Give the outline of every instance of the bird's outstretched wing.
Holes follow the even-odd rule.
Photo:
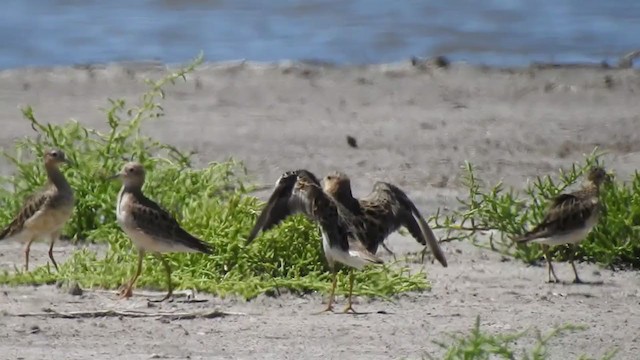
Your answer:
[[[587,198],[583,198],[579,192],[568,194],[561,194],[552,199],[543,220],[536,226],[522,236],[514,239],[517,242],[527,242],[535,239],[558,235],[583,227],[596,209],[596,203]]]
[[[390,216],[394,218],[386,221],[390,227],[392,223],[399,224],[405,227],[418,242],[424,245],[428,245],[435,258],[440,262],[442,266],[447,267],[447,260],[432,230],[415,205],[403,191],[395,185],[384,182],[377,182],[374,186],[372,193],[363,200],[363,204],[370,204],[369,209],[364,208],[365,216],[376,216],[376,212],[380,212],[379,216],[381,219]],[[382,225],[386,222],[381,220],[377,222]],[[391,214],[388,213],[388,209],[391,209]],[[383,214],[382,212],[387,212],[387,214]]]
[[[285,172],[277,181],[274,190],[257,220],[247,239],[247,243],[252,242],[260,231],[266,231],[277,225],[287,217],[299,213],[303,213],[311,218],[315,218],[312,197],[323,194],[320,183],[314,174],[304,169]]]

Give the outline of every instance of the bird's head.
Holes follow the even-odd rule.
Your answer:
[[[71,164],[71,161],[67,159],[66,155],[62,150],[56,149],[52,149],[45,152],[44,157],[45,165],[50,166],[58,166],[62,163]]]
[[[333,196],[346,195],[351,196],[351,186],[349,177],[345,174],[341,172],[335,171],[328,174],[323,180],[323,190],[327,193]]]
[[[142,164],[135,162],[127,162],[123,167],[120,172],[110,177],[110,179],[115,179],[117,178],[121,180],[125,186],[129,186],[140,187],[144,184],[145,178],[145,170]]]
[[[590,169],[587,175],[587,180],[597,186],[600,186],[601,184],[611,182],[613,175],[606,172],[604,168],[599,166],[597,166]]]

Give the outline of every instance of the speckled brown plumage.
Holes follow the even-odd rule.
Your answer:
[[[548,281],[552,282],[551,278],[553,274],[554,281],[559,282],[548,255],[548,246],[568,244],[575,246],[584,239],[598,222],[600,213],[599,189],[602,184],[611,178],[602,167],[595,167],[589,171],[586,181],[581,189],[577,191],[558,195],[551,200],[548,206],[543,220],[531,230],[527,232],[522,236],[513,240],[520,243],[535,242],[542,244],[545,258],[548,265]],[[574,282],[581,283],[572,256],[570,260],[575,276]],[[571,249],[573,254],[576,249]]]
[[[124,232],[129,236],[139,252],[137,271],[121,292],[121,297],[127,298],[131,296],[134,285],[141,272],[143,258],[146,251],[151,252],[159,258],[165,268],[167,279],[168,291],[162,301],[168,299],[172,296],[171,269],[161,254],[168,252],[192,252],[211,253],[211,248],[208,244],[185,231],[171,215],[156,203],[145,196],[142,191],[145,179],[145,171],[142,165],[133,161],[124,165],[120,173],[113,176],[122,179],[123,185],[118,196],[116,211],[117,220]]]
[[[443,266],[447,267],[446,258],[435,236],[415,205],[401,189],[392,184],[384,182],[376,182],[371,193],[362,199],[353,198],[349,177],[341,172],[332,172],[324,178],[323,183],[324,190],[363,221],[365,234],[362,238],[366,247],[370,252],[375,253],[378,248],[391,233],[396,231],[403,225],[421,245],[428,245],[434,256]]]
[[[24,204],[10,224],[0,233],[0,239],[16,239],[26,242],[25,253],[25,270],[29,269],[29,255],[32,242],[39,238],[49,238],[50,244],[48,255],[57,271],[58,266],[53,256],[53,248],[55,241],[59,238],[61,229],[73,213],[74,197],[73,191],[66,179],[59,169],[60,163],[68,163],[65,153],[57,149],[47,151],[44,155],[44,162],[48,180],[42,190],[26,198]]]
[[[303,213],[310,219],[318,223],[321,229],[325,256],[333,274],[333,280],[328,305],[325,311],[331,311],[336,284],[336,272],[335,263],[339,262],[351,267],[360,269],[369,264],[381,264],[382,260],[369,251],[363,243],[363,238],[366,234],[364,227],[359,217],[355,216],[350,211],[324,192],[316,176],[307,170],[297,170],[284,173],[278,180],[274,190],[248,237],[248,243],[254,240],[260,231],[265,231],[277,225],[287,217],[294,214]],[[344,311],[353,311],[351,299],[354,278],[352,272],[350,276],[350,289],[347,306]]]

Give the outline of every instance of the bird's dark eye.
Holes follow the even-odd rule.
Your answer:
[[[128,172],[131,173],[135,170],[132,168],[128,168]]]
[[[51,156],[56,157],[58,156],[58,153],[54,151],[55,152],[51,152]]]

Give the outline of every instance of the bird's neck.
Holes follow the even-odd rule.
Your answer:
[[[141,190],[140,186],[131,186],[123,185],[118,195],[116,206],[116,213],[120,214],[123,209],[126,208],[126,204],[122,201],[128,200],[129,202],[134,201],[138,202],[144,197]]]
[[[346,186],[340,186],[333,192],[333,196],[338,202],[344,206],[349,210],[355,214],[360,212],[360,205],[358,200],[353,197],[352,192],[350,187]]]
[[[62,173],[57,165],[47,164],[46,163],[45,167],[50,184],[51,183],[59,190],[70,190],[71,188],[66,179]]]
[[[142,195],[142,187],[138,184],[128,184],[124,183],[121,192],[131,194],[137,197],[143,196]]]
[[[584,191],[593,196],[599,196],[600,188],[600,186],[591,181],[587,181],[583,186]]]

